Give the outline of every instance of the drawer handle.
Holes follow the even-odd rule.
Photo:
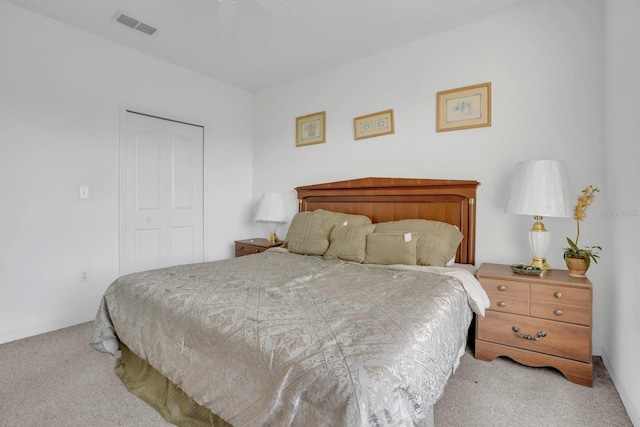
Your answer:
[[[504,307],[506,306],[506,302],[502,301],[498,303],[499,308],[500,307]]]
[[[256,249],[255,252],[255,253],[259,253],[260,251],[260,249]]]
[[[538,341],[540,340],[547,335],[545,331],[539,331],[536,337],[529,335],[520,333],[520,330],[518,326],[513,326],[512,329],[516,334],[518,337],[523,338],[529,340],[533,340]]]
[[[498,289],[500,290],[498,291],[506,291],[506,286],[502,285],[500,285]]]
[[[556,292],[554,295],[555,297],[559,299],[563,297],[563,296],[562,292]]]
[[[558,309],[554,311],[554,314],[558,316],[561,316],[563,313],[563,311],[559,309]]]

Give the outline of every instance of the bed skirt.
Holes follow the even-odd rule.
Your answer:
[[[232,426],[204,407],[197,403],[169,380],[161,374],[144,360],[140,358],[122,343],[120,343],[121,357],[116,361],[115,372],[129,391],[158,411],[168,422],[181,427],[232,427]]]
[[[162,415],[164,419],[173,424],[182,427],[232,427],[232,426],[204,407],[197,403],[169,380],[156,370],[144,360],[140,358],[122,343],[120,343],[121,357],[116,360],[115,372],[129,391],[152,407]],[[422,421],[419,427],[434,427],[434,408],[432,407]]]

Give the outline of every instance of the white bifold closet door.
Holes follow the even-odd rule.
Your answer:
[[[204,127],[164,119],[127,111],[123,118],[125,122],[123,126],[120,224],[120,269],[121,274],[203,261],[203,157]]]

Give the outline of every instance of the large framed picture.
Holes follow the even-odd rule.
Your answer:
[[[443,91],[437,93],[437,109],[436,128],[437,132],[466,129],[491,126],[491,82],[481,84]]]
[[[296,146],[303,146],[322,143],[325,143],[326,121],[326,113],[324,112],[320,112],[302,116],[296,118]]]
[[[394,120],[393,109],[383,111],[354,118],[354,131],[356,140],[366,138],[390,134],[394,134]]]

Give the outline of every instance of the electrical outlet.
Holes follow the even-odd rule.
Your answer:
[[[80,271],[80,282],[83,283],[88,282],[88,272],[86,271]]]

